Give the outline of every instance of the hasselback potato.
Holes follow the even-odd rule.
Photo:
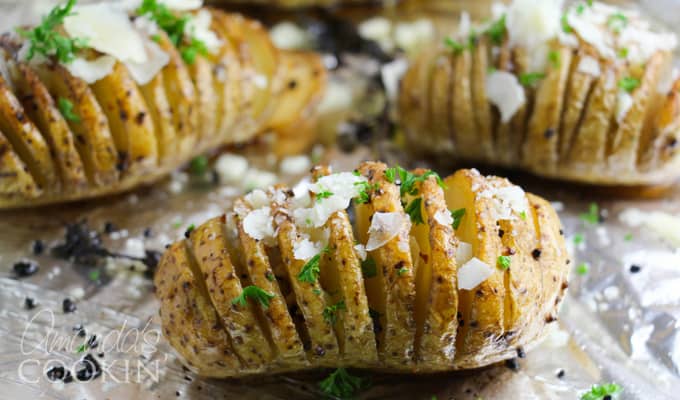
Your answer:
[[[39,26],[5,34],[0,41],[0,208],[21,207],[86,198],[119,192],[157,180],[199,154],[222,145],[249,141],[259,132],[296,130],[314,115],[309,112],[322,93],[325,82],[325,70],[318,56],[310,53],[283,51],[275,48],[262,24],[239,15],[208,8],[177,12],[154,0],[145,0],[136,10],[123,10],[111,3],[77,6],[72,1],[54,9]],[[76,51],[68,54],[69,47],[51,41],[50,34],[72,45]],[[311,139],[298,136],[296,146],[303,147]],[[136,46],[147,61],[139,62]],[[115,26],[107,32],[103,19]],[[89,32],[81,38],[75,36],[79,30]],[[42,49],[55,44],[56,51]]]
[[[192,369],[205,376],[230,377],[301,370],[318,367],[347,367],[421,373],[476,368],[516,356],[519,348],[529,349],[548,332],[548,324],[554,322],[567,287],[568,257],[558,217],[550,204],[503,179],[483,176],[475,170],[460,170],[442,181],[433,171],[418,170],[411,172],[374,162],[365,162],[353,173],[330,173],[326,167],[313,168],[313,179],[291,189],[281,186],[255,191],[236,201],[231,210],[187,232],[186,239],[170,245],[161,259],[154,280],[164,335]]]
[[[601,185],[666,185],[680,178],[680,81],[676,70],[672,67],[676,36],[670,33],[658,32],[635,11],[594,2],[577,2],[564,11],[558,1],[535,2],[516,0],[506,8],[496,7],[493,21],[473,26],[463,17],[460,32],[426,51],[415,61],[401,81],[399,104],[402,125],[412,148],[424,154],[507,167],[518,167],[538,175]]]

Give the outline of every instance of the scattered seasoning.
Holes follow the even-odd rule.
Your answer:
[[[44,242],[41,240],[35,240],[33,243],[32,247],[32,251],[34,255],[38,255],[42,254],[45,248]]]
[[[632,265],[631,265],[629,269],[630,273],[639,273],[641,271],[642,267],[638,265],[634,264]]]
[[[64,313],[70,313],[75,312],[77,308],[74,302],[69,298],[65,298],[62,304],[62,308]]]
[[[518,371],[520,366],[518,361],[517,358],[513,358],[505,360],[505,366],[509,369],[513,370],[514,371]]]
[[[35,300],[34,299],[30,297],[26,297],[24,302],[24,306],[27,310],[31,310],[35,308],[36,308],[37,304]]]
[[[334,193],[331,192],[327,190],[323,190],[318,193],[315,194],[315,199],[317,203],[319,203],[323,201],[325,199],[331,197]]]
[[[245,307],[247,303],[247,297],[261,304],[265,309],[269,307],[269,301],[276,296],[254,285],[251,285],[246,287],[242,290],[241,294],[232,300],[232,305],[239,305]]]
[[[498,257],[497,262],[498,267],[503,270],[507,270],[510,266],[511,262],[511,257],[509,256],[502,255]]]
[[[584,243],[585,240],[583,234],[579,233],[578,233],[574,235],[573,240],[574,244],[577,245]]]
[[[559,369],[556,375],[558,379],[562,379],[565,375],[565,371],[564,369],[560,369],[560,371]]]
[[[568,22],[568,19],[566,14],[563,14],[560,20],[563,32],[566,33],[570,33],[572,32],[572,28],[570,26]]]
[[[73,382],[73,378],[69,370],[65,369],[64,366],[59,366],[55,366],[46,371],[46,375],[48,379],[53,382],[59,381],[63,381],[65,383]]]
[[[319,277],[320,271],[320,267],[319,265],[322,254],[327,254],[330,250],[327,246],[317,254],[311,258],[305,263],[297,277],[300,282],[315,283]]]
[[[535,260],[539,260],[542,253],[541,249],[540,249],[537,248],[532,251],[532,256]]]
[[[559,68],[561,63],[561,59],[560,54],[559,52],[555,50],[551,50],[548,55],[548,59],[553,68]]]
[[[618,87],[624,90],[629,93],[630,93],[640,86],[640,80],[636,78],[630,77],[624,77],[618,81]]]
[[[100,271],[98,270],[93,270],[88,273],[88,277],[91,281],[95,282],[99,281],[100,277]]]
[[[74,107],[73,103],[67,99],[62,97],[58,97],[57,103],[59,110],[63,117],[68,121],[77,123],[81,121],[80,116],[73,111]]]
[[[196,225],[192,224],[190,225],[189,225],[184,234],[185,238],[189,238],[192,232],[195,228],[195,226]]]
[[[319,296],[317,295],[321,295],[322,291],[319,289],[313,289],[312,291],[315,295]]]
[[[86,344],[89,349],[93,349],[97,348],[99,344],[98,342],[97,335],[91,335]]]
[[[517,351],[517,357],[520,358],[525,358],[526,356],[526,354],[523,348],[522,347],[518,347],[516,351]]]
[[[33,275],[39,271],[39,266],[36,262],[28,260],[17,261],[13,266],[13,271],[14,275],[18,278],[23,278],[28,277]]]
[[[190,163],[190,171],[195,175],[203,175],[207,171],[209,163],[208,159],[205,155],[201,155],[192,159]]]
[[[422,216],[422,197],[417,197],[412,200],[406,207],[404,211],[408,214],[412,222],[416,225],[425,223]]]
[[[360,181],[353,184],[359,187],[359,193],[355,201],[358,204],[365,204],[370,202],[370,193],[376,191],[380,189],[380,187],[378,183],[371,184],[366,181]]]
[[[338,368],[318,384],[319,388],[324,394],[338,398],[344,399],[353,397],[359,391],[368,387],[371,383],[367,379],[350,375],[345,368]]]
[[[106,221],[104,227],[104,233],[109,234],[116,232],[118,229],[116,225],[109,221]]]
[[[584,223],[594,225],[598,224],[600,221],[600,215],[599,208],[597,203],[590,203],[589,208],[587,213],[581,213],[579,217]]]
[[[266,272],[265,275],[265,277],[268,281],[273,282],[277,279],[276,278],[275,275],[271,272]]]
[[[86,344],[82,344],[76,349],[76,353],[80,354],[85,352],[86,348]]]
[[[623,392],[623,388],[619,385],[615,383],[610,383],[606,384],[598,385],[593,385],[590,390],[582,395],[580,399],[583,400],[601,400],[610,399],[615,396]]]
[[[534,86],[540,80],[544,78],[545,78],[545,73],[534,72],[532,73],[524,73],[520,74],[519,79],[520,84],[524,86]]]
[[[325,307],[322,313],[323,318],[329,325],[334,325],[337,320],[337,312],[341,310],[346,310],[346,306],[344,300],[340,300],[340,301],[333,305]]]
[[[362,273],[364,278],[372,278],[376,276],[377,276],[377,267],[376,263],[374,259],[370,257],[369,257],[365,259],[367,260],[362,261],[361,264]]]
[[[76,378],[80,381],[88,381],[98,378],[102,373],[101,367],[97,360],[90,354],[88,354],[79,361],[79,367],[76,371]]]
[[[586,275],[589,271],[589,264],[585,262],[582,262],[577,266],[576,271],[577,274],[582,276]]]
[[[39,25],[29,31],[19,28],[16,29],[18,34],[29,41],[29,48],[26,56],[26,60],[31,60],[37,54],[49,57],[54,55],[58,61],[65,64],[70,63],[75,57],[75,53],[86,47],[87,41],[81,38],[71,38],[64,35],[57,28],[67,16],[73,15],[72,10],[77,0],[68,0],[67,4],[55,7],[44,17]]]
[[[146,238],[149,238],[153,236],[153,233],[152,228],[148,227],[146,228],[145,228],[143,232],[143,236]]]
[[[484,32],[490,39],[493,44],[497,45],[501,45],[503,41],[505,35],[506,27],[506,16],[507,15],[503,14],[487,28]]]
[[[462,220],[462,219],[466,212],[466,208],[461,208],[456,210],[450,211],[451,213],[451,217],[453,218],[453,222],[452,225],[453,229],[458,229]]]
[[[617,55],[618,57],[623,59],[627,58],[629,52],[628,48],[624,47],[618,50]]]
[[[404,274],[408,271],[408,268],[406,267],[402,267],[397,271],[398,275],[398,276],[402,276]]]
[[[527,215],[526,211],[521,211],[520,214],[520,218],[525,221],[526,221],[527,217]]]
[[[86,331],[82,324],[79,324],[73,327],[73,331],[77,332],[77,335],[80,337],[85,337],[86,335]]]

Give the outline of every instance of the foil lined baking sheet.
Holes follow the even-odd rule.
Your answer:
[[[228,209],[234,198],[249,188],[249,182],[222,183],[211,173],[199,177],[183,171],[153,187],[107,199],[38,209],[0,212],[0,399],[140,398],[191,398],[292,399],[321,398],[316,385],[323,372],[242,380],[203,380],[184,368],[161,335],[148,267],[153,265],[153,257],[188,228]],[[373,382],[358,398],[461,399],[574,399],[595,383],[616,382],[624,388],[622,399],[672,399],[680,396],[680,188],[669,192],[665,198],[645,200],[615,200],[610,196],[599,197],[587,188],[542,181],[516,174],[511,180],[551,200],[562,218],[566,238],[572,249],[572,272],[569,291],[558,323],[545,341],[513,362],[462,373],[421,376],[397,376],[358,372]],[[363,102],[349,113],[354,120],[370,119],[371,135],[354,135],[352,141],[316,149],[314,155],[338,170],[352,168],[360,160],[378,157],[393,162],[408,163],[380,131],[383,100],[372,83],[380,67],[370,56],[346,56],[331,78],[340,85],[354,80]],[[248,158],[251,169],[270,180],[267,170],[291,185],[301,176],[282,173],[277,160],[266,154],[266,142],[239,152]],[[52,249],[64,244],[68,224],[89,242],[91,251],[79,255],[79,262],[52,254]],[[31,261],[40,267],[35,274],[19,278],[13,268],[18,261]],[[51,381],[47,375],[59,373],[59,365],[71,370],[71,382]],[[64,299],[71,299],[77,310],[64,313]],[[411,160],[411,164],[434,165],[433,160]],[[35,254],[36,239],[45,247],[41,254]],[[442,174],[450,172],[436,166]]]

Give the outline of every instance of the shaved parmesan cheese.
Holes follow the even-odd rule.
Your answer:
[[[130,61],[138,63],[143,63],[147,61],[147,56],[142,37],[132,24],[127,13],[119,5],[112,3],[95,3],[75,6],[73,14],[64,19],[63,27],[72,38],[87,38],[87,45],[103,53],[109,54],[122,61]]]
[[[215,54],[222,47],[222,42],[211,28],[212,19],[212,15],[207,9],[200,9],[187,23],[187,31],[190,35],[203,42],[210,53]]]
[[[486,188],[478,193],[479,197],[491,199],[492,206],[489,210],[491,217],[497,220],[511,220],[517,218],[517,216],[528,211],[528,202],[524,191],[519,186],[513,185],[500,187],[494,186]]]
[[[473,257],[458,269],[458,285],[459,289],[472,290],[487,279],[493,274],[494,270],[491,266],[478,259]]]
[[[263,207],[252,211],[243,219],[243,229],[252,239],[261,240],[273,239],[275,234],[273,224],[273,220],[270,207]]]
[[[458,243],[455,256],[456,265],[461,266],[473,258],[472,245],[462,241]]]
[[[140,63],[133,61],[123,61],[134,80],[140,85],[144,85],[151,81],[161,69],[167,65],[169,61],[169,55],[163,51],[161,47],[156,43],[150,40],[145,39],[144,44],[147,56],[147,61]]]
[[[567,14],[567,20],[569,25],[578,35],[581,39],[591,45],[605,58],[615,58],[615,52],[613,48],[613,38],[606,29],[606,27],[600,25],[598,21],[588,17],[593,16],[597,16],[597,14],[591,11],[589,7],[581,15],[571,12]]]
[[[440,210],[435,213],[434,218],[435,221],[442,225],[449,226],[453,224],[453,219],[451,215],[451,212],[447,210]]]
[[[343,172],[320,177],[317,182],[309,185],[309,190],[315,193],[330,193],[328,197],[315,201],[310,208],[302,208],[294,210],[294,218],[298,226],[307,226],[320,227],[324,225],[330,216],[336,212],[347,208],[352,198],[358,196],[361,187],[357,183],[365,181],[364,177],[355,175],[348,172]]]
[[[372,251],[381,247],[398,235],[408,221],[405,214],[396,212],[377,212],[373,214],[370,226],[368,230],[368,241],[366,245],[366,251]]]
[[[397,98],[399,86],[399,83],[407,70],[409,65],[407,59],[401,58],[385,64],[381,68],[381,77],[388,99],[393,100]]]
[[[302,49],[308,46],[310,39],[305,31],[297,25],[291,22],[286,21],[274,25],[270,30],[270,37],[278,49]]]
[[[538,2],[531,0],[514,0],[507,10],[506,21],[510,45],[524,47],[529,55],[534,54],[537,48],[544,47],[547,42],[558,35],[561,29],[560,19],[562,12],[562,0],[547,0]],[[534,71],[542,71],[548,58],[543,58],[542,65],[536,65]]]
[[[84,80],[86,83],[91,84],[103,78],[111,73],[116,62],[116,58],[109,56],[101,56],[93,60],[89,61],[83,58],[77,57],[71,62],[65,65],[66,69],[73,75]]]
[[[588,56],[584,56],[580,61],[577,67],[577,71],[588,74],[594,77],[599,77],[601,72],[600,68],[599,61],[593,57]]]
[[[251,192],[244,197],[244,200],[254,209],[262,208],[269,205],[270,201],[269,196],[264,191],[260,189],[256,189]]]
[[[364,245],[360,244],[356,244],[354,247],[355,250],[357,254],[361,261],[365,261],[367,257],[367,253],[366,248]]]
[[[486,76],[486,93],[487,97],[499,110],[501,114],[501,121],[504,123],[508,122],[514,115],[524,104],[526,100],[523,87],[519,83],[517,77],[513,74],[503,71],[494,71]]]
[[[311,197],[309,191],[309,187],[310,181],[308,177],[306,177],[293,187],[293,199],[292,203],[294,208],[300,208],[309,207],[311,204]]]
[[[322,251],[324,246],[319,242],[312,242],[306,237],[301,240],[294,243],[294,255],[295,259],[306,261],[318,254]]]
[[[624,119],[626,115],[630,109],[633,105],[633,99],[631,95],[627,91],[623,90],[619,90],[617,95],[616,116],[616,121],[620,124]]]

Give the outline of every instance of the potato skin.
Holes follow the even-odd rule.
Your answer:
[[[274,235],[269,239],[257,240],[248,233],[244,222],[253,210],[247,197],[236,201],[232,220],[215,218],[196,228],[191,238],[198,263],[211,254],[228,254],[243,269],[235,278],[203,269],[194,273],[195,278],[206,282],[206,290],[194,290],[187,295],[203,297],[199,304],[210,304],[223,316],[228,297],[237,295],[239,286],[256,285],[274,296],[258,326],[279,350],[269,362],[263,358],[264,365],[234,367],[229,376],[300,371],[322,367],[346,367],[371,369],[399,373],[425,373],[477,368],[516,356],[518,349],[530,350],[547,332],[546,325],[554,322],[567,285],[568,260],[559,218],[548,202],[529,193],[524,194],[526,210],[524,219],[516,209],[509,216],[498,217],[494,190],[513,187],[506,179],[483,176],[475,170],[460,170],[441,184],[432,176],[416,184],[416,193],[404,198],[407,203],[418,197],[422,199],[423,223],[404,223],[394,238],[369,254],[375,261],[375,273],[360,270],[356,244],[364,244],[368,235],[368,222],[376,211],[403,213],[398,182],[387,180],[385,163],[365,162],[356,170],[373,184],[368,203],[355,205],[356,221],[352,226],[344,210],[332,214],[320,231],[329,227],[327,253],[320,253],[320,278],[314,282],[300,281],[298,276],[305,261],[294,259],[295,243],[308,228],[298,227],[291,217],[296,209],[285,186],[269,189],[264,205],[258,203],[258,209],[269,207]],[[456,253],[462,241],[470,242],[475,256],[494,269],[492,276],[471,290],[459,289]],[[155,281],[164,285],[159,294],[164,325],[172,323],[167,316],[176,306],[167,296],[184,283],[174,278],[181,260],[180,245],[174,244],[166,254],[157,269]],[[170,342],[192,363],[197,361],[180,338],[200,332],[201,326],[185,324],[165,331]],[[251,354],[247,344],[230,336],[241,334],[228,326],[224,343],[233,354]],[[467,213],[456,230],[440,215],[456,207],[465,207]],[[337,310],[335,326],[327,319],[325,309],[343,299],[347,307]],[[498,255],[511,255],[511,266],[507,271],[496,266]],[[217,304],[210,290],[221,286],[231,290]],[[219,236],[211,233],[226,224],[227,239],[223,243],[211,240]],[[229,269],[229,264],[206,259],[205,265]],[[314,169],[315,179],[329,172],[327,168]],[[373,326],[373,333],[367,316],[375,312]],[[226,372],[216,370],[208,373],[215,376]]]
[[[196,156],[224,145],[250,142],[260,133],[270,129],[280,133],[281,145],[271,149],[281,154],[302,151],[312,144],[316,133],[314,129],[314,109],[325,86],[326,76],[319,56],[311,53],[287,51],[276,49],[261,23],[240,15],[204,7],[212,16],[212,28],[223,44],[215,54],[197,55],[193,62],[187,62],[163,31],[159,31],[155,41],[169,56],[171,61],[146,85],[138,85],[122,63],[116,63],[111,74],[90,85],[70,74],[64,66],[51,61],[37,65],[25,63],[17,58],[22,44],[15,36],[0,35],[0,55],[15,73],[15,82],[0,81],[0,130],[8,144],[2,167],[12,177],[3,177],[0,183],[0,209],[23,207],[78,200],[118,193],[157,181]],[[68,104],[74,116],[62,116],[59,104]],[[28,90],[37,92],[33,99],[18,95]],[[86,50],[81,56],[96,57],[94,50]],[[288,85],[292,79],[297,83],[290,90]],[[36,107],[29,111],[23,107]]]

